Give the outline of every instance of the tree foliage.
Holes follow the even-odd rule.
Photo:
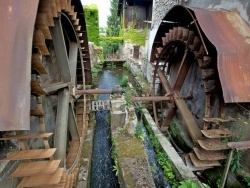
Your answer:
[[[119,36],[120,24],[120,19],[117,14],[118,12],[118,6],[119,0],[111,0],[111,6],[110,11],[111,15],[109,17],[108,15],[107,22],[108,29],[107,32],[107,36]]]

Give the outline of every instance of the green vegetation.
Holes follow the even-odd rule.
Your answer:
[[[235,150],[233,156],[230,167],[230,170],[233,172],[237,172],[242,168],[242,164],[241,166],[240,161],[242,157],[242,152],[237,150]]]
[[[153,131],[149,125],[145,125],[147,130],[148,130],[149,136],[149,138],[151,142],[152,146],[153,146],[157,156],[157,160],[161,167],[162,167],[164,175],[168,180],[172,187],[177,187],[179,184],[175,177],[175,175],[173,171],[172,164],[169,158],[166,154],[161,147],[161,146],[157,138],[154,134]]]
[[[108,29],[107,33],[107,36],[119,36],[120,24],[120,19],[118,15],[118,6],[119,0],[111,0],[110,5],[111,5],[110,12],[111,13],[109,17],[108,15],[107,22]]]
[[[92,78],[94,82],[97,81],[98,73],[102,71],[102,64],[96,64],[92,67],[91,72],[92,70]]]
[[[123,29],[124,31],[122,32],[123,34],[124,41],[126,41],[140,46],[144,46],[145,44],[147,32],[147,30],[130,29]]]
[[[95,46],[94,48],[94,52],[99,58],[101,63],[105,62],[104,61],[103,49],[104,48]]]
[[[97,6],[93,4],[88,6],[83,6],[87,28],[87,31],[88,39],[90,42],[94,42],[94,44],[98,46],[100,45],[99,28],[98,10]]]
[[[101,41],[105,42],[114,43],[123,43],[123,39],[124,41],[123,37],[106,37],[102,36],[101,38],[100,36]]]
[[[180,186],[177,187],[179,188],[199,188],[197,184],[193,182],[189,179],[187,179],[185,180],[180,182]]]
[[[125,90],[125,98],[127,105],[132,105],[133,103],[132,99],[131,99],[134,94],[130,87],[126,87]]]
[[[124,75],[120,81],[120,86],[122,87],[126,87],[128,83],[128,76],[126,75]]]
[[[127,131],[126,127],[119,127],[118,130],[120,135],[123,136],[124,136]]]
[[[108,113],[107,115],[106,113],[105,120],[108,125],[110,122],[110,113]]]
[[[250,177],[245,176],[243,179],[243,182],[245,182],[249,188],[250,186]]]
[[[143,120],[139,121],[136,127],[136,130],[135,137],[139,139],[144,140],[144,139],[146,136],[146,134],[143,128],[144,126],[142,121]]]
[[[117,141],[117,136],[113,136],[112,139],[112,146],[111,151],[112,149],[111,156],[114,162],[113,171],[116,171],[116,176],[118,176],[119,172],[119,163],[118,156]]]
[[[106,37],[104,36],[101,37],[101,42],[100,44],[103,48],[103,53],[105,57],[108,54],[115,54],[119,49],[119,44],[124,42],[122,37],[119,37],[120,23],[120,19],[117,14],[118,8],[118,0],[111,0],[110,4],[111,6],[110,11],[111,15],[107,17],[107,24],[108,28],[106,30]]]

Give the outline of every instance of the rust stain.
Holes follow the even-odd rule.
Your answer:
[[[249,52],[250,46],[250,28],[246,23],[240,16],[237,12],[230,12],[201,9],[192,8],[195,15],[202,30],[208,39],[215,47],[217,51],[217,64],[219,75],[220,80],[222,87],[224,99],[225,103],[244,102],[250,102],[250,73],[250,56]]]

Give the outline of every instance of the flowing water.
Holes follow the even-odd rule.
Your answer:
[[[108,111],[96,112],[96,124],[94,137],[93,150],[92,162],[91,181],[91,188],[119,188],[119,185],[117,177],[115,174],[115,171],[113,171],[113,162],[111,158],[111,146],[110,127],[106,120],[109,113]],[[144,140],[145,151],[148,156],[149,163],[151,167],[151,171],[153,172],[153,177],[157,188],[169,188],[171,187],[163,177],[163,173],[161,168],[157,162],[156,155],[148,137],[147,136]],[[98,88],[103,89],[112,89],[115,85],[119,85],[120,80],[122,79],[123,75],[128,75],[128,73],[122,69],[117,68],[112,70],[104,69],[98,76]],[[109,94],[100,94],[97,100],[109,100]]]
[[[119,186],[117,176],[115,175],[115,171],[113,171],[113,162],[111,158],[111,146],[110,127],[106,120],[107,116],[109,115],[109,111],[96,112],[96,125],[95,130],[93,147],[92,166],[91,184],[91,188],[118,188]],[[121,69],[116,68],[112,70],[104,69],[98,76],[98,88],[103,89],[112,89],[115,85],[119,85],[120,80],[125,72]],[[109,100],[109,94],[100,94],[97,100]]]

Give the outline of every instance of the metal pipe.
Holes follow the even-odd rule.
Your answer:
[[[76,90],[76,94],[112,94],[113,93],[113,89],[90,89],[86,90]]]
[[[149,101],[153,101],[157,102],[162,101],[169,101],[172,99],[170,97],[162,96],[155,96],[157,97],[152,96],[154,97],[133,97],[132,100],[134,102],[146,101],[144,102]]]
[[[96,89],[80,90],[76,90],[75,92],[76,96],[78,94],[120,94],[124,93],[124,89],[119,86],[116,86],[112,89]]]

